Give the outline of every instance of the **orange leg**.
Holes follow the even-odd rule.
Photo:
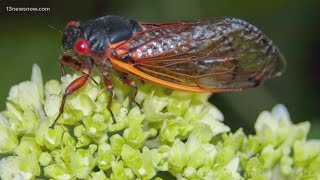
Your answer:
[[[64,67],[64,65],[66,65],[74,71],[80,71],[82,67],[82,65],[78,60],[71,58],[73,57],[67,56],[61,56],[59,59],[60,64],[60,68],[62,76],[65,76],[66,75]],[[92,77],[91,75],[90,77],[97,86],[98,84]]]
[[[64,111],[64,107],[67,96],[73,93],[80,88],[84,86],[90,76],[91,71],[92,67],[92,63],[90,59],[84,59],[84,63],[82,65],[82,75],[73,81],[66,87],[62,100],[57,118],[55,119],[53,123],[50,127],[53,128],[59,118]]]
[[[65,76],[66,75],[64,67],[64,65],[66,65],[70,68],[75,71],[80,71],[82,67],[82,65],[78,60],[74,59],[70,56],[61,56],[59,59],[60,64],[60,68],[62,76]]]
[[[111,111],[111,107],[113,96],[113,87],[112,83],[109,78],[109,74],[107,70],[100,68],[100,70],[103,76],[103,81],[106,88],[109,92],[109,96],[108,101],[107,108],[111,114],[111,116],[114,124],[116,122],[113,112]]]

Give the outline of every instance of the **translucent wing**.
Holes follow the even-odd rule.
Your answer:
[[[285,62],[277,47],[273,45],[271,40],[255,27],[247,22],[238,19],[230,18],[192,22],[183,22],[159,24],[145,23],[140,23],[144,27],[144,31],[138,33],[131,39],[117,48],[117,51],[122,53],[120,58],[125,58],[129,59],[135,69],[151,76],[174,84],[192,87],[197,87],[204,90],[212,92],[230,90],[240,90],[258,85],[265,80],[282,74],[284,70]],[[128,73],[136,74],[133,71]]]

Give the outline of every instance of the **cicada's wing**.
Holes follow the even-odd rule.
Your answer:
[[[238,19],[230,18],[192,22],[181,22],[160,24],[156,23],[140,23],[145,29],[117,48],[117,52],[121,52],[120,56],[125,57],[130,59],[132,64],[132,71],[126,70],[129,73],[135,75],[140,72],[165,82],[179,86],[197,88],[204,91],[214,92],[225,91],[234,91],[256,86],[268,79],[282,74],[285,67],[285,61],[277,47],[273,45],[271,40],[255,27],[247,22]],[[151,81],[155,81],[144,77],[139,75],[140,78]],[[169,87],[179,89],[172,86]]]

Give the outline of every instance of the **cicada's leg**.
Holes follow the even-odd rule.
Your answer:
[[[134,93],[132,97],[131,96],[131,100],[141,109],[141,107],[139,103],[138,102],[137,103],[135,99],[138,91],[138,87],[136,82],[132,80],[131,81],[128,77],[128,74],[118,71],[117,71],[119,78],[122,83],[127,85],[134,89]]]
[[[59,59],[60,64],[60,68],[62,76],[65,76],[66,75],[64,67],[64,65],[66,65],[71,69],[75,71],[80,71],[82,67],[82,65],[78,60],[74,59],[70,56],[61,56]],[[97,81],[91,76],[90,77],[95,84],[98,85]]]
[[[68,95],[70,95],[80,88],[84,86],[90,76],[91,71],[92,67],[92,61],[89,59],[84,59],[84,63],[82,65],[82,75],[76,79],[71,82],[66,88],[64,93],[60,107],[58,116],[57,117],[54,121],[50,128],[53,128],[59,118],[64,111],[65,102]]]
[[[117,123],[116,122],[113,112],[111,111],[111,107],[113,96],[113,86],[111,81],[109,77],[109,74],[107,70],[101,68],[100,70],[103,76],[103,81],[105,86],[109,93],[108,103],[107,104],[107,108],[109,111],[111,115],[113,122],[113,123]]]
[[[80,71],[82,66],[82,65],[78,60],[74,59],[70,56],[61,56],[59,59],[60,64],[60,68],[62,76],[65,76],[66,75],[64,67],[64,65],[66,65],[70,68],[75,71]]]

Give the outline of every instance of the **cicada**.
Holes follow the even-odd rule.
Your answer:
[[[109,93],[109,98],[107,106],[111,113],[114,121],[114,117],[110,109],[113,93],[113,86],[109,76],[110,71],[115,72],[123,83],[129,85],[137,91],[137,84],[128,77],[129,74],[145,81],[161,85],[172,89],[196,92],[226,92],[237,91],[257,86],[266,80],[283,74],[285,67],[285,61],[277,46],[259,29],[245,21],[235,18],[222,18],[210,20],[188,21],[170,22],[166,23],[140,22],[113,15],[106,16],[84,22],[71,21],[67,23],[62,35],[62,47],[65,55],[60,57],[61,71],[64,76],[63,64],[74,70],[82,71],[82,75],[76,79],[67,86],[64,93],[58,117],[54,121],[53,126],[63,112],[67,95],[71,94],[84,85],[90,77],[91,71],[94,66],[101,72],[104,84]]]

